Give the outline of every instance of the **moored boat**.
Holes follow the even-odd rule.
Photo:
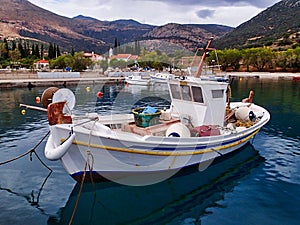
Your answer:
[[[262,107],[255,104],[251,101],[243,102],[230,102],[228,83],[223,81],[202,80],[200,76],[203,63],[201,63],[195,77],[190,76],[167,80],[171,99],[171,105],[169,109],[158,109],[151,107],[134,109],[132,114],[119,114],[103,116],[93,113],[82,116],[75,116],[66,110],[69,100],[76,96],[54,97],[60,94],[60,90],[54,93],[53,98],[58,100],[48,105],[48,116],[51,133],[45,148],[46,157],[51,160],[61,160],[67,172],[77,181],[102,180],[109,180],[128,185],[145,185],[159,182],[176,174],[180,169],[197,165],[199,170],[204,170],[217,158],[224,157],[240,148],[249,142],[270,119],[270,113]],[[208,50],[211,40],[205,49]]]
[[[126,77],[125,78],[125,82],[132,85],[137,85],[146,86],[151,85],[150,79],[144,78],[139,72],[135,72],[130,75]]]
[[[168,80],[173,79],[176,77],[172,74],[168,73],[156,73],[152,75],[150,75],[150,79],[154,82],[157,83],[168,83]]]

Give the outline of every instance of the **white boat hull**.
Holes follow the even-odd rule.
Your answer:
[[[153,136],[149,135],[143,136],[118,130],[113,130],[98,122],[92,121],[87,123],[88,127],[73,125],[75,124],[63,124],[51,126],[51,138],[47,141],[54,141],[56,146],[69,137],[71,129],[76,134],[74,140],[68,150],[61,158],[61,160],[67,172],[76,180],[80,182],[84,174],[90,174],[85,176],[86,181],[93,179],[98,181],[107,180],[129,185],[142,185],[156,183],[175,175],[180,169],[196,165],[200,171],[204,170],[212,163],[214,159],[221,157],[233,152],[248,143],[251,138],[254,137],[263,125],[268,122],[270,116],[268,112],[259,106],[253,106],[262,110],[264,115],[260,121],[254,125],[241,131],[227,132],[218,136],[178,138],[172,137]]]

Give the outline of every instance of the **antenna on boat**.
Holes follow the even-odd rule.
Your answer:
[[[211,42],[213,41],[214,37],[211,37],[207,44],[208,45],[204,48],[202,48],[198,49],[203,51],[203,55],[202,55],[200,63],[196,74],[195,75],[196,78],[199,78],[200,76],[204,65],[205,59],[206,58],[209,51],[214,50],[213,48],[210,48]]]

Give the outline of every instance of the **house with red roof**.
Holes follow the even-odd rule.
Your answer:
[[[97,54],[93,52],[89,53],[84,53],[84,55],[82,55],[86,58],[90,58],[93,62],[104,60],[106,60],[106,58],[102,55]]]
[[[47,60],[41,59],[43,60],[39,60],[36,62],[34,67],[38,70],[48,70],[50,69],[50,65],[48,60]]]

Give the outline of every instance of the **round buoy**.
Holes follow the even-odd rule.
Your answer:
[[[86,92],[90,92],[90,87],[86,87]]]
[[[71,113],[70,110],[72,110],[74,107],[76,103],[76,99],[74,94],[71,90],[66,88],[63,88],[58,90],[53,94],[52,101],[53,103],[62,102],[66,102],[66,104],[64,108],[63,107],[63,112],[66,113]]]
[[[235,113],[235,117],[241,121],[244,122],[249,119],[249,114],[251,110],[247,107],[241,107],[237,109],[236,109]]]
[[[103,96],[103,92],[98,92],[97,95],[98,98],[102,98]]]
[[[190,137],[191,135],[190,131],[187,126],[186,126],[182,123],[175,123],[177,124],[173,124],[167,129],[166,134],[167,137]]]
[[[50,103],[52,102],[52,98],[54,94],[58,89],[57,87],[50,87],[46,89],[43,93],[41,99],[42,103],[45,108],[47,108]]]
[[[35,99],[36,103],[39,104],[41,100],[39,96],[38,95]]]
[[[26,110],[24,108],[22,111],[21,109],[21,114],[24,115],[26,114]]]

